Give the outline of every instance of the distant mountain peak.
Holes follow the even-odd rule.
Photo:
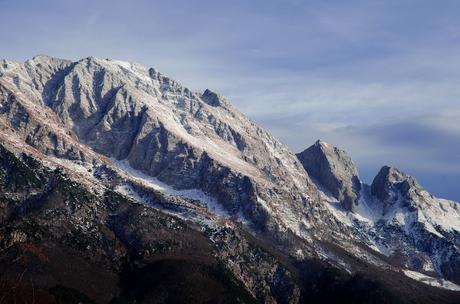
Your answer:
[[[384,203],[384,210],[394,204],[399,197],[414,196],[423,189],[414,177],[407,174],[396,168],[388,166],[383,166],[374,179],[371,185],[371,193],[381,201]],[[394,196],[396,192],[397,196]]]
[[[330,192],[335,198],[342,202],[345,208],[350,211],[353,211],[357,203],[361,186],[357,169],[354,163],[345,151],[339,149],[329,144],[322,140],[317,140],[313,145],[297,155],[305,170]]]

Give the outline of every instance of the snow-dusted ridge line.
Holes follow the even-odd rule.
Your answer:
[[[420,223],[424,225],[426,230],[443,239],[445,237],[437,230],[440,229],[448,232],[455,231],[460,232],[460,207],[459,203],[437,198],[433,198],[427,195],[424,199],[428,201],[423,203],[423,208],[417,211],[412,211],[403,205],[403,197],[398,197],[395,204],[384,214],[382,207],[375,203],[373,198],[369,197],[365,192],[361,190],[360,197],[354,213],[348,212],[342,208],[337,200],[329,196],[326,196],[328,203],[328,208],[334,216],[350,227],[355,219],[370,227],[375,226],[378,222],[391,223],[404,227],[406,234],[411,234],[411,226],[415,223]],[[438,225],[438,229],[434,228]]]
[[[200,202],[204,203],[208,210],[225,218],[230,218],[230,214],[225,210],[215,198],[208,195],[198,189],[192,189],[178,190],[160,181],[156,178],[148,175],[139,170],[132,168],[129,164],[127,160],[117,160],[111,157],[111,160],[114,166],[123,171],[131,178],[140,183],[146,186],[170,196],[179,196],[187,199],[200,201]],[[131,195],[133,191],[128,191],[125,186],[120,186],[115,189],[123,194],[133,196],[134,199],[139,200],[143,199],[139,196]]]

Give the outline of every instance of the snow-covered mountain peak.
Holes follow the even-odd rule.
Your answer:
[[[415,178],[395,168],[385,166],[380,171],[373,181],[371,188],[371,193],[383,204],[383,213],[388,215],[394,214],[395,210],[401,210],[408,214],[417,214],[416,219],[420,222],[425,223],[431,227],[435,227],[431,231],[436,234],[445,235],[446,232],[460,234],[460,207],[459,203],[437,198],[431,194],[420,185]],[[458,238],[456,242],[460,241],[457,235],[454,239]]]
[[[417,201],[427,194],[430,196],[420,185],[415,178],[395,168],[384,165],[374,179],[371,186],[371,193],[383,203],[384,207],[384,213],[389,208],[400,200],[403,199],[407,201]]]
[[[406,182],[410,183],[413,186],[419,186],[417,182],[414,177],[409,175],[394,167],[387,166],[383,166],[379,171],[377,175],[376,179],[382,178],[386,180],[391,183]]]

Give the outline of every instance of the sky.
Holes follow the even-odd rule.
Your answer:
[[[103,1],[31,0],[0,0],[0,58],[22,61],[40,54],[76,60],[90,56],[133,61],[156,69],[196,91],[209,88],[224,95],[244,113],[288,145],[293,152],[300,152],[320,138],[347,151],[358,166],[362,179],[369,184],[383,165],[395,166],[416,177],[425,188],[437,196],[460,201],[460,1],[397,0],[375,1],[234,0]]]

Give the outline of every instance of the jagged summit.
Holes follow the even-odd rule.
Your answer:
[[[347,210],[353,211],[357,202],[361,188],[361,184],[359,178],[357,169],[351,158],[347,155],[345,151],[339,149],[321,140],[317,140],[313,145],[297,155],[305,170],[330,192],[337,199],[342,202]]]
[[[371,186],[371,193],[384,203],[384,209],[385,209],[394,204],[399,197],[414,196],[423,190],[414,177],[408,175],[396,168],[387,166],[383,166],[374,179]],[[399,194],[395,197],[395,193]],[[413,199],[416,197],[410,197]]]

